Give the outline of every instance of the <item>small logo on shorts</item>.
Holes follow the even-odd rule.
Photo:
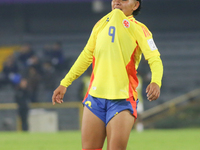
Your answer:
[[[130,24],[128,20],[126,19],[124,19],[123,22],[122,22],[125,28],[129,28],[130,26]]]
[[[85,105],[87,105],[91,108],[92,108],[91,105],[92,105],[91,101],[87,101],[86,103],[85,101]]]
[[[114,116],[115,116],[119,113],[117,111]]]

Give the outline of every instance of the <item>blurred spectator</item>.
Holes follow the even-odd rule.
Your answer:
[[[32,66],[30,67],[29,68],[27,77],[28,83],[28,89],[30,96],[30,98],[31,102],[36,103],[34,102],[38,102],[38,101],[37,97],[40,83],[41,79],[41,77],[36,68]]]
[[[28,60],[27,62],[27,66],[30,67],[34,67],[39,74],[41,75],[42,73],[42,65],[40,61],[38,56],[37,55],[32,55]]]
[[[29,97],[27,87],[27,79],[23,78],[20,82],[16,88],[15,93],[15,100],[18,106],[18,113],[21,120],[22,126],[22,130],[24,131],[28,131],[28,115],[29,107],[28,102],[29,104],[29,99],[28,99]]]
[[[0,88],[1,88],[6,85],[5,75],[1,72],[0,73]]]
[[[29,91],[29,95],[30,101],[34,103],[39,101],[37,98],[39,86],[41,84],[43,84],[45,95],[45,100],[43,101],[50,102],[51,100],[52,92],[54,91],[56,82],[56,76],[58,76],[58,73],[55,73],[55,70],[60,70],[57,72],[62,73],[63,69],[61,71],[61,68],[65,67],[65,70],[68,69],[68,63],[66,63],[66,59],[67,60],[64,56],[62,48],[62,44],[59,42],[55,42],[54,44],[50,45],[46,45],[45,44],[43,53],[42,62],[41,60],[38,53],[37,53],[33,50],[31,45],[28,43],[21,45],[20,49],[14,53],[15,54],[9,57],[8,57],[4,64],[2,72],[0,74],[0,86],[2,87],[7,84],[13,85],[14,87],[18,85],[21,79],[21,76],[26,77],[28,82],[27,89]]]
[[[7,84],[15,85],[18,84],[20,82],[21,76],[19,73],[19,69],[16,61],[14,57],[12,56],[14,55],[10,56],[6,59],[6,60],[3,65],[3,69],[1,77],[2,79],[0,80],[5,81],[2,83]]]
[[[60,70],[61,71],[64,65],[65,61],[64,55],[63,53],[62,46],[61,42],[57,42],[52,45],[53,46],[47,45],[45,46],[44,49],[43,53],[46,61],[50,61],[52,65],[53,65],[56,70]]]
[[[55,76],[56,78],[55,70],[50,62],[44,62],[43,65],[43,77],[42,82],[44,86],[45,94],[45,100],[43,101],[47,102],[51,102],[51,100],[52,94],[56,86],[56,82],[55,78],[56,80]]]
[[[29,63],[29,59],[34,55],[34,52],[30,44],[25,44],[21,46],[20,51],[18,54],[18,58],[21,63],[23,67],[27,67],[28,63]]]

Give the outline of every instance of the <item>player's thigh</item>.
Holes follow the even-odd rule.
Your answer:
[[[82,129],[81,127],[82,133],[82,147],[85,149],[93,149],[102,148],[103,146],[106,135],[105,123],[95,115],[85,106],[84,107],[82,122]]]
[[[107,133],[107,150],[126,150],[126,147],[128,142],[129,136],[133,126],[135,119],[135,117],[131,114],[129,110],[124,110],[117,115],[111,119],[107,125],[106,129]]]

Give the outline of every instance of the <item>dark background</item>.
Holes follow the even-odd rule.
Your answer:
[[[143,0],[141,13],[135,18],[139,21],[145,24],[153,34],[154,40],[160,52],[164,67],[164,73],[160,99],[151,103],[146,100],[146,96],[144,96],[144,106],[145,110],[166,102],[170,100],[200,87],[200,34],[200,0]],[[66,58],[71,58],[70,67],[84,48],[93,26],[97,21],[111,10],[110,1],[104,0],[104,10],[100,13],[96,13],[92,11],[92,2],[52,2],[46,3],[0,3],[0,47],[6,46],[19,45],[28,42],[32,44],[34,50],[36,50],[38,54],[40,54],[44,45],[57,41],[61,41]],[[68,88],[68,92],[65,96],[65,101],[82,101],[78,97],[78,90],[81,82],[81,78],[79,78]],[[0,90],[1,102],[13,102],[13,91],[8,88]],[[68,72],[67,68],[61,76],[57,77],[58,83],[64,76]],[[41,102],[43,94],[41,90],[39,98]],[[73,120],[73,114],[70,119]],[[70,128],[73,128],[73,123]],[[64,126],[62,129],[66,129]]]
[[[6,4],[0,4],[0,30],[1,36],[4,32],[4,34],[38,33],[69,33],[90,32],[94,24],[103,16],[110,11],[110,2],[104,1],[105,10],[101,13],[96,13],[92,12],[91,6],[91,2],[80,2],[44,3],[28,3]],[[200,28],[200,24],[199,20],[200,10],[199,8],[200,4],[200,0],[143,0],[141,13],[136,18],[140,21],[147,25],[147,26],[153,33],[156,32],[199,32]]]

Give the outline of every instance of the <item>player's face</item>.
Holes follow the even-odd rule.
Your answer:
[[[138,1],[136,0],[112,0],[111,6],[112,4],[112,10],[115,9],[119,9],[123,11],[126,16],[128,16],[132,15],[133,11],[137,9],[139,6],[140,5]]]

